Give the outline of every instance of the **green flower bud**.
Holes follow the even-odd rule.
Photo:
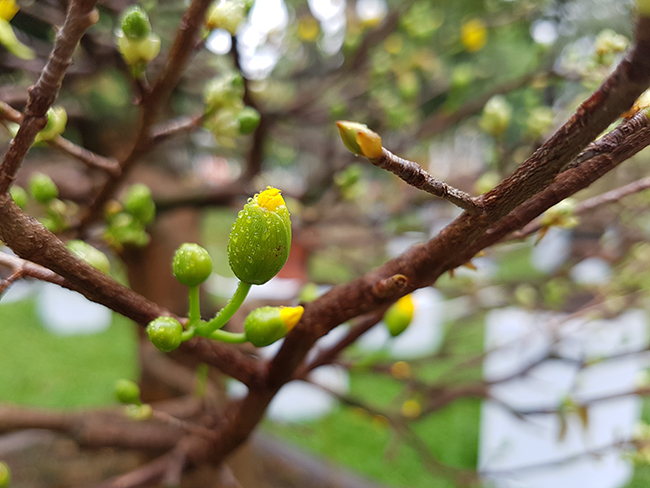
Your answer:
[[[251,107],[246,106],[240,111],[238,115],[239,129],[241,134],[245,135],[252,134],[258,126],[261,120],[261,117],[258,111]]]
[[[302,306],[292,307],[277,307],[265,306],[252,311],[246,318],[244,324],[245,332],[247,340],[257,347],[263,347],[271,344],[284,337],[299,321],[303,315],[304,309]]]
[[[365,125],[356,122],[344,121],[337,121],[336,123],[340,133],[343,142],[347,149],[357,156],[362,155],[369,159],[379,159],[382,155],[382,146],[380,136]]]
[[[401,298],[388,309],[383,318],[383,321],[386,325],[388,330],[392,337],[395,337],[403,333],[410,324],[412,320],[414,312],[414,303],[410,294]]]
[[[146,329],[150,341],[160,350],[164,352],[169,352],[179,347],[181,343],[183,329],[180,323],[175,318],[162,316],[150,322]]]
[[[75,256],[84,261],[105,274],[110,274],[110,262],[105,254],[89,244],[81,240],[72,240],[67,243],[67,247]]]
[[[151,31],[151,25],[147,14],[137,5],[130,6],[124,11],[121,22],[121,27],[122,31],[127,38],[135,40],[138,39],[142,39],[148,36]]]
[[[64,132],[68,119],[66,110],[62,107],[58,106],[54,106],[49,109],[46,114],[48,120],[45,128],[40,131],[35,138],[35,142],[48,141],[52,140]]]
[[[184,243],[179,247],[174,256],[172,266],[173,273],[179,282],[187,286],[196,286],[204,282],[212,274],[212,260],[207,250],[195,243]]]
[[[29,180],[29,189],[32,195],[38,203],[45,204],[58,196],[58,189],[57,187],[50,177],[42,173],[34,173]]]
[[[238,73],[229,73],[215,78],[206,83],[204,91],[204,98],[206,106],[205,114],[210,114],[224,107],[241,107],[244,90],[243,77]]]
[[[160,37],[155,34],[151,33],[147,36],[141,39],[129,39],[123,32],[119,31],[116,33],[118,48],[125,62],[132,67],[137,68],[136,72],[142,70],[145,65],[157,57],[160,51],[161,45]]]
[[[544,136],[552,126],[554,121],[555,115],[552,108],[544,106],[540,106],[531,110],[529,114],[526,122],[525,135],[531,139],[536,140]]]
[[[547,228],[553,226],[569,229],[576,227],[579,222],[575,214],[576,201],[571,198],[567,198],[547,210],[543,215],[541,221],[541,226]]]
[[[138,385],[134,382],[130,380],[126,379],[118,379],[115,383],[114,389],[116,398],[122,403],[127,404],[140,404],[140,389]]]
[[[11,483],[11,472],[9,466],[4,462],[0,461],[0,488],[8,488]]]
[[[275,188],[269,187],[267,189],[251,198],[241,211],[232,227],[227,248],[230,266],[234,273],[242,282],[260,285],[266,283],[277,274],[287,261],[291,243],[291,225],[289,213],[279,190]]]
[[[153,414],[153,408],[148,404],[142,404],[140,405],[132,404],[126,406],[126,415],[131,419],[137,421],[143,421],[152,418]]]
[[[225,29],[233,36],[236,32],[238,27],[245,18],[247,13],[245,4],[236,0],[219,0],[213,4],[207,15],[205,24],[207,28],[211,30],[217,28]]]
[[[124,208],[136,218],[144,224],[149,224],[154,221],[156,210],[150,189],[145,184],[135,184],[130,187],[126,195],[124,202]]]
[[[28,202],[28,195],[26,191],[20,186],[15,185],[10,188],[10,194],[15,203],[19,207],[24,210]]]
[[[484,108],[481,120],[480,121],[480,127],[487,133],[495,137],[499,137],[504,134],[510,123],[512,112],[511,106],[502,95],[496,95],[489,99]]]
[[[144,229],[144,224],[133,217],[130,213],[123,212],[119,212],[110,218],[109,225],[104,236],[105,239],[110,245],[119,249],[125,245],[130,245],[140,247],[146,246],[150,242],[150,237]]]

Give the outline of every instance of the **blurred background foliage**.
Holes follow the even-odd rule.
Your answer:
[[[207,32],[164,113],[164,120],[203,114],[205,84],[215,77],[240,71],[245,80],[244,102],[260,111],[262,123],[254,134],[220,140],[219,127],[183,133],[160,143],[129,178],[151,186],[161,219],[189,206],[200,227],[175,224],[164,230],[151,230],[154,239],[176,232],[181,242],[199,234],[212,255],[218,275],[232,277],[224,250],[239,199],[214,209],[220,191],[236,182],[249,194],[271,184],[283,189],[294,221],[294,248],[304,249],[293,277],[323,285],[346,282],[375,267],[408,244],[428,239],[458,214],[456,209],[353,157],[341,144],[333,121],[345,119],[363,122],[381,135],[385,148],[418,162],[436,176],[474,195],[487,191],[531,154],[603,79],[620,58],[631,36],[631,1],[581,0],[310,0],[257,0],[235,35],[219,29]],[[453,381],[473,382],[481,379],[481,362],[466,363],[483,352],[483,318],[490,308],[514,305],[530,310],[576,311],[589,302],[608,302],[610,314],[632,306],[647,309],[650,278],[648,205],[650,196],[646,191],[582,216],[570,226],[555,221],[554,227],[572,227],[565,259],[551,270],[535,264],[536,235],[498,247],[475,260],[476,271],[462,270],[440,279],[437,286],[452,311],[444,318],[444,339],[428,356],[409,362],[411,377],[444,389]],[[440,462],[467,471],[477,467],[480,399],[462,399],[418,418],[423,401],[414,382],[394,371],[395,360],[384,350],[370,354],[353,346],[341,362],[350,374],[350,386],[340,406],[320,419],[294,425],[266,422],[264,429],[394,487],[454,486],[444,470],[427,462],[403,435],[393,432],[379,411],[403,417]],[[64,407],[111,404],[109,384],[117,377],[137,378],[135,334],[119,317],[103,335],[59,339],[41,330],[32,299],[0,305],[0,362],[22,373],[0,376],[0,400],[32,405]],[[81,43],[57,103],[67,109],[69,121],[63,136],[99,154],[118,158],[125,153],[137,119],[138,85],[116,49],[114,33],[127,0],[99,1],[100,19]],[[62,1],[24,1],[11,23],[21,41],[34,50],[37,58],[24,61],[0,49],[0,99],[23,110],[27,91],[44,65],[56,28],[63,18]],[[46,171],[59,186],[62,200],[70,205],[86,206],[105,177],[43,146],[33,148],[18,183],[25,185],[30,171]],[[185,7],[183,2],[147,0],[142,3],[166,54]],[[644,152],[577,196],[580,201],[644,176],[648,155]],[[607,280],[582,282],[571,269],[587,258],[597,258],[607,266]],[[120,251],[108,249],[95,231],[89,235],[119,269]],[[154,81],[164,62],[164,54],[150,63],[145,78]],[[647,483],[646,470],[638,468],[634,483]],[[462,379],[448,373],[463,364]],[[159,255],[157,266],[164,271],[169,267]]]

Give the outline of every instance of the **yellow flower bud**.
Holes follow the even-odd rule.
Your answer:
[[[347,149],[356,155],[362,155],[369,159],[379,159],[382,155],[382,148],[381,137],[376,133],[368,128],[366,125],[355,122],[347,121],[337,121],[336,123],[340,133],[343,142]]]
[[[390,307],[384,316],[383,320],[386,325],[391,336],[395,337],[404,332],[411,322],[414,314],[414,303],[410,294],[401,298],[394,304]]]
[[[239,213],[230,233],[228,248],[229,263],[234,273],[242,282],[259,285],[267,282],[277,274],[287,261],[291,242],[291,225],[289,213],[279,190],[275,188],[269,187],[267,189],[251,198]]]
[[[304,313],[304,309],[302,306],[292,307],[273,307],[267,306],[256,309],[249,314],[245,320],[244,325],[247,340],[257,347],[263,347],[271,344],[284,337],[299,321]]]

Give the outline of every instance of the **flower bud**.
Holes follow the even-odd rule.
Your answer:
[[[124,202],[124,208],[136,218],[146,225],[152,223],[155,217],[156,208],[149,188],[143,184],[135,184],[130,187],[126,195]]]
[[[42,173],[34,173],[29,180],[29,188],[32,195],[38,203],[45,204],[58,196],[58,189],[57,187],[50,177]]]
[[[299,321],[303,315],[304,309],[302,306],[292,307],[277,307],[265,306],[252,311],[245,319],[244,326],[247,340],[257,347],[263,347],[271,344],[284,337]]]
[[[0,488],[8,488],[11,483],[11,472],[9,466],[4,462],[0,461]]]
[[[91,245],[81,240],[72,240],[67,243],[67,247],[75,256],[89,264],[100,271],[106,274],[110,274],[110,263],[106,255]]]
[[[148,404],[132,404],[126,406],[126,415],[131,419],[137,421],[143,421],[152,418],[153,414],[153,408]]]
[[[243,2],[235,0],[216,0],[206,16],[206,27],[211,30],[217,28],[225,29],[233,36],[236,32],[238,27],[245,18],[247,13],[246,6]]]
[[[268,186],[267,189],[251,198],[241,211],[232,227],[227,248],[230,266],[234,273],[242,282],[259,285],[264,284],[276,275],[287,261],[291,243],[291,225],[289,213],[279,190]]]
[[[389,308],[383,318],[383,321],[386,325],[391,336],[395,337],[404,332],[411,322],[414,314],[414,303],[410,294],[401,298]]]
[[[24,210],[28,202],[28,195],[26,191],[22,187],[15,185],[13,185],[10,190],[10,194],[15,203],[23,210]]]
[[[256,109],[247,106],[242,109],[239,113],[237,118],[239,123],[240,133],[244,135],[252,134],[258,126],[261,120],[261,117],[259,113]]]
[[[114,388],[116,397],[121,403],[128,404],[140,404],[140,389],[138,385],[134,382],[130,380],[126,379],[118,379],[115,384]]]
[[[161,45],[160,37],[155,34],[151,33],[143,39],[130,39],[119,30],[116,35],[119,50],[125,62],[129,65],[143,70],[143,66],[156,58],[160,51]]]
[[[382,148],[380,136],[365,125],[356,122],[344,121],[337,121],[336,123],[340,133],[343,142],[347,149],[356,155],[362,155],[369,159],[379,159],[382,155]]]
[[[182,341],[182,335],[183,329],[180,323],[175,318],[162,316],[150,322],[146,329],[150,341],[160,350],[164,352],[169,352],[179,347]]]
[[[122,16],[121,25],[122,31],[127,38],[134,40],[143,39],[151,33],[151,25],[147,15],[142,8],[137,5],[130,5],[124,12]]]
[[[480,127],[487,133],[495,137],[501,136],[507,129],[511,120],[512,110],[510,105],[502,95],[496,95],[489,99],[484,108],[481,120],[480,121]]]
[[[187,286],[196,286],[204,282],[212,274],[212,260],[207,250],[195,243],[184,243],[179,247],[174,256],[172,266],[173,273],[179,282]]]
[[[4,20],[8,22],[12,20],[16,13],[18,12],[19,8],[16,4],[15,0],[0,0],[0,19]]]
[[[543,215],[541,221],[541,227],[547,227],[555,226],[568,229],[574,228],[579,222],[575,214],[576,201],[571,198],[567,198],[547,210]]]
[[[40,131],[35,138],[35,142],[48,141],[52,140],[64,132],[68,120],[66,111],[63,107],[55,106],[49,109],[46,115],[48,120],[45,128]]]

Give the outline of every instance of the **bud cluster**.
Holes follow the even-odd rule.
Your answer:
[[[149,243],[150,237],[146,230],[146,226],[152,223],[155,218],[156,210],[150,189],[145,184],[134,184],[128,190],[122,202],[113,200],[108,203],[105,210],[105,215],[107,222],[107,227],[104,234],[104,239],[113,247],[120,250],[125,246],[143,247]]]
[[[252,107],[245,106],[243,100],[245,88],[241,74],[229,73],[210,80],[206,85],[204,92],[205,108],[204,127],[211,132],[222,146],[231,147],[235,146],[235,138],[241,135],[248,135],[255,131],[261,120],[259,112]]]
[[[152,32],[151,25],[147,14],[142,8],[136,5],[132,5],[125,10],[122,16],[120,27],[115,33],[117,40],[118,48],[124,60],[131,68],[132,72],[135,77],[141,77],[144,73],[147,64],[151,61],[156,58],[160,51],[161,43],[160,37]]]

